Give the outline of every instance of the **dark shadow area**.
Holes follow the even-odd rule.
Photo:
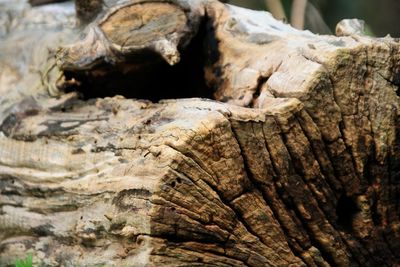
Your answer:
[[[36,6],[48,4],[61,2],[65,2],[69,0],[29,0],[29,4],[32,6]]]
[[[338,220],[338,225],[343,228],[343,230],[350,232],[352,231],[352,222],[355,215],[359,212],[359,208],[358,208],[354,198],[346,196],[347,195],[342,195],[338,201],[336,209],[336,213]]]
[[[194,97],[207,98],[213,98],[213,90],[206,85],[204,70],[206,54],[205,40],[206,36],[206,22],[204,21],[201,26],[199,32],[184,50],[180,49],[181,53],[181,61],[173,67],[167,63],[158,55],[150,51],[142,54],[126,63],[117,66],[113,65],[102,65],[90,71],[82,72],[64,72],[67,80],[76,79],[80,85],[71,87],[65,89],[66,92],[73,91],[79,91],[84,99],[111,97],[117,95],[121,95],[127,98],[136,99],[145,99],[153,102],[157,102],[162,99],[190,98]]]

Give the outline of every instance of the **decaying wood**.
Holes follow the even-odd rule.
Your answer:
[[[360,21],[346,20],[338,25],[337,36],[319,36],[306,31],[299,31],[273,19],[269,13],[252,11],[212,1],[191,0],[167,1],[110,1],[87,27],[76,27],[74,5],[69,2],[32,8],[23,1],[14,0],[0,9],[0,19],[6,25],[0,32],[0,265],[12,265],[16,259],[32,252],[35,262],[50,266],[376,266],[395,266],[400,264],[399,131],[399,99],[397,92],[400,81],[400,45],[397,39],[364,37]],[[174,68],[177,82],[198,69],[178,66],[199,61],[204,72],[203,96],[213,93],[215,100],[195,98],[163,100],[157,103],[118,96],[88,99],[87,90],[93,97],[102,86],[93,82],[97,79],[122,85],[133,98],[139,86],[133,79],[121,84],[119,78],[134,77],[139,71],[149,83],[166,76],[156,70]],[[173,83],[155,89],[162,93],[174,89]],[[183,86],[187,93],[194,88]]]

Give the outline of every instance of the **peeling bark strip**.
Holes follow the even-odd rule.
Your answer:
[[[154,1],[105,1],[102,12],[85,28],[75,29],[75,8],[71,2],[31,7],[23,1],[11,0],[4,7],[0,5],[0,18],[8,26],[0,31],[0,266],[12,266],[16,259],[32,253],[35,262],[50,266],[394,266],[400,265],[399,104],[400,43],[389,37],[376,39],[362,35],[362,23],[353,20],[340,22],[336,31],[340,37],[315,35],[306,31],[299,31],[273,19],[269,13],[252,11],[211,1],[194,0]],[[136,79],[143,73],[148,81],[165,77],[159,71],[161,66],[178,81],[194,71],[204,72],[204,90],[213,90],[215,100],[197,99],[172,99],[154,103],[117,96],[84,100],[79,95],[90,90],[109,90],[108,86],[90,86],[95,79],[126,87],[127,96],[144,98],[137,91]],[[155,90],[167,98],[174,86],[170,83]],[[195,96],[194,87],[189,86],[184,88]],[[125,76],[133,77],[124,83],[119,79]]]

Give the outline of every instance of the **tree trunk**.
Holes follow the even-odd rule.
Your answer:
[[[212,1],[194,0],[159,1],[106,1],[98,8],[85,10],[78,0],[79,24],[75,18],[75,9],[70,2],[31,7],[23,0],[6,0],[0,7],[0,184],[0,266],[8,266],[32,252],[35,263],[47,266],[396,266],[400,264],[399,127],[400,43],[391,37],[373,38],[363,35],[361,21],[345,20],[337,26],[337,36],[321,36],[295,29],[273,19],[269,13],[252,11]],[[88,18],[96,19],[87,25]]]

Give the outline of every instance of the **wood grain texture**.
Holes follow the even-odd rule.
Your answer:
[[[0,11],[15,14],[7,20],[9,26],[0,40],[0,265],[9,266],[28,253],[33,253],[35,263],[53,266],[394,266],[400,264],[399,145],[398,129],[399,41],[389,37],[379,39],[363,36],[360,21],[343,21],[338,25],[337,36],[319,36],[306,31],[299,31],[273,19],[269,13],[252,11],[212,1],[127,1],[110,6],[85,28],[76,28],[74,8],[70,2],[32,8],[17,1]],[[109,72],[133,73],[156,66],[160,60],[145,53],[150,49],[169,63],[167,49],[172,48],[180,55],[190,48],[191,42],[203,43],[195,53],[202,53],[205,80],[215,99],[168,99],[157,103],[120,96],[86,99],[81,97],[86,77],[108,77]],[[120,40],[129,36],[144,37],[132,39],[127,50],[121,49]],[[148,80],[160,78],[160,74],[149,72]]]

